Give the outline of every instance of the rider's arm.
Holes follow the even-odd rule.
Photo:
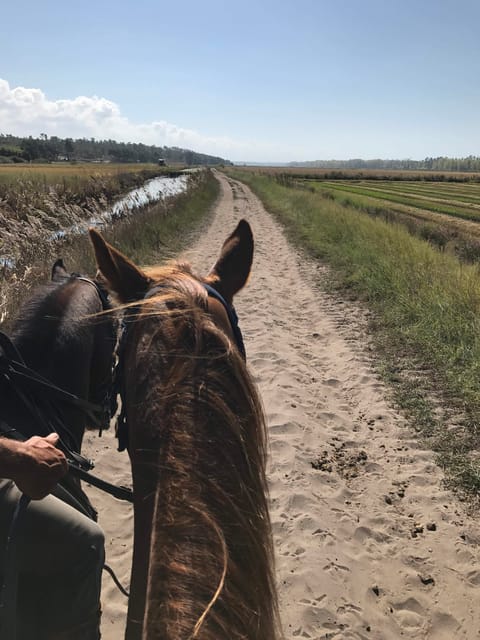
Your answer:
[[[67,462],[64,454],[54,446],[58,441],[58,435],[53,433],[46,437],[35,436],[24,442],[17,441],[0,438],[0,477],[12,479],[21,491],[33,499],[41,499],[51,492],[60,478],[67,473]]]

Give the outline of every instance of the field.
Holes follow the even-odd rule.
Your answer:
[[[441,173],[437,172],[374,172],[310,170],[269,168],[259,170],[255,168],[254,173],[260,175],[270,175],[279,183],[289,187],[310,190],[327,201],[335,201],[342,205],[354,208],[375,217],[381,217],[390,222],[397,222],[405,226],[409,232],[431,242],[443,250],[451,252],[464,261],[471,262],[480,259],[480,174]]]
[[[432,183],[393,181],[390,181],[358,181],[353,182],[337,181],[309,181],[305,184],[312,184],[322,192],[333,197],[336,193],[363,196],[387,203],[400,204],[416,209],[425,210],[476,221],[480,220],[480,184]]]
[[[172,169],[150,165],[118,165],[89,163],[72,165],[60,164],[19,166],[13,165],[0,165],[0,227],[2,231],[0,238],[0,270],[13,263],[24,271],[32,264],[48,257],[52,251],[51,242],[45,241],[65,229],[97,215],[126,192],[141,185],[148,179],[167,172],[171,173]]]
[[[393,382],[397,401],[409,414],[416,428],[439,454],[450,476],[462,487],[475,493],[480,489],[480,465],[477,454],[480,442],[480,270],[475,253],[478,249],[479,225],[475,218],[480,188],[478,184],[408,181],[359,181],[305,180],[304,176],[235,169],[228,174],[247,183],[285,226],[293,239],[304,247],[314,256],[331,266],[332,286],[361,299],[372,314],[372,332],[384,376]],[[467,213],[470,219],[459,218],[458,213]]]
[[[50,185],[61,184],[65,181],[87,180],[93,176],[112,176],[120,173],[137,172],[145,170],[167,171],[168,169],[158,167],[152,164],[123,164],[101,163],[49,163],[47,164],[0,164],[0,184],[4,185],[19,181],[28,181]]]
[[[274,167],[252,166],[236,166],[235,171],[244,171],[274,176],[285,175],[306,179],[323,180],[333,179],[354,180],[395,180],[407,180],[437,182],[480,182],[480,173],[468,172],[395,170],[349,169],[333,169],[297,167]]]
[[[32,207],[43,201],[45,194],[59,196],[68,202],[79,203],[87,197],[97,197],[101,194],[112,197],[127,189],[143,183],[146,179],[160,175],[176,173],[180,168],[162,167],[152,164],[142,164],[78,163],[74,164],[58,163],[51,164],[11,165],[0,165],[0,198],[4,207],[10,205],[12,215],[19,215],[22,201]]]

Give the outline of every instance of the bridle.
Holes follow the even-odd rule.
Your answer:
[[[237,313],[233,305],[227,302],[223,296],[212,286],[206,283],[201,283],[209,295],[220,302],[223,306],[228,317],[236,345],[244,360],[246,361],[246,352],[244,344],[243,337],[239,324]]]

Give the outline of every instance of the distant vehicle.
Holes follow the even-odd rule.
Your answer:
[[[158,165],[161,166],[166,166],[166,162],[165,159],[161,158],[159,158],[157,162]]]

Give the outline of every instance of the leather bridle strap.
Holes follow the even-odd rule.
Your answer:
[[[206,290],[209,296],[211,296],[220,302],[226,311],[238,349],[242,355],[244,360],[246,360],[246,351],[243,339],[243,336],[239,326],[237,314],[233,305],[228,303],[225,299],[215,288],[208,284],[202,282],[201,284]]]
[[[2,362],[3,358],[0,357],[0,372],[4,372],[13,380],[17,380],[27,386],[36,388],[40,391],[46,392],[52,397],[66,402],[84,411],[88,416],[96,421],[95,414],[103,411],[102,407],[83,399],[60,388],[41,376],[36,372],[28,367],[16,361],[11,360]],[[2,371],[2,363],[4,367]]]
[[[76,465],[73,461],[68,460],[69,472],[73,475],[118,499],[133,503],[133,491],[127,487],[114,485],[86,471],[81,467]]]

